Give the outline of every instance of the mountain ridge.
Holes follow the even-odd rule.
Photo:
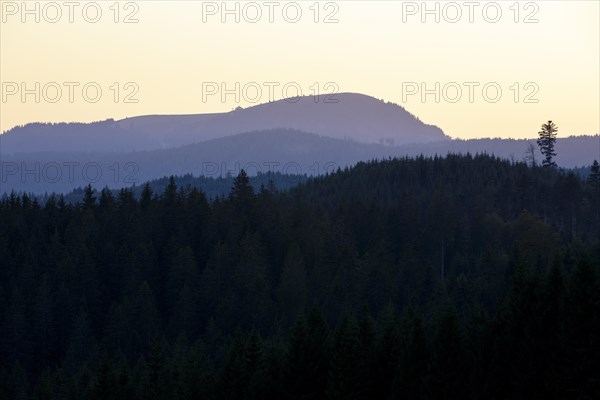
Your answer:
[[[328,102],[330,95],[306,96],[295,99],[285,99],[221,113],[167,115],[144,115],[118,120],[108,119],[104,121],[89,123],[62,123],[54,124],[34,123],[16,127],[1,135],[3,153],[21,153],[43,151],[94,151],[123,152],[166,149],[251,131],[278,129],[292,129],[340,139],[349,138],[362,143],[383,143],[396,144],[423,143],[449,139],[439,127],[423,123],[420,119],[399,105],[383,101],[367,95],[352,93],[341,93],[336,95],[337,102]]]
[[[167,176],[191,174],[211,177],[224,176],[229,172],[234,175],[242,168],[247,169],[250,175],[272,171],[287,174],[319,175],[350,166],[358,162],[392,157],[443,156],[450,154],[493,154],[500,158],[524,161],[529,140],[488,139],[463,141],[453,140],[416,145],[386,146],[379,144],[367,144],[321,136],[315,134],[292,130],[276,129],[274,130],[249,132],[170,149],[122,153],[62,153],[52,152],[6,155],[2,157],[3,171],[0,183],[0,193],[9,193],[13,190],[42,194],[46,192],[67,192],[77,187],[91,183],[96,187],[122,188]],[[556,160],[560,167],[569,168],[589,165],[600,156],[599,152],[600,136],[558,138],[556,149],[558,154]],[[541,154],[535,146],[537,161],[541,160]],[[88,166],[88,179],[81,173]],[[95,181],[96,172],[101,176]],[[58,171],[59,179],[53,179]]]

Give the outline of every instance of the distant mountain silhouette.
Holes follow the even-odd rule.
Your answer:
[[[384,143],[397,145],[441,141],[449,139],[440,128],[426,124],[400,106],[360,94],[340,93],[332,97],[328,95],[310,96],[282,100],[224,113],[188,115],[161,115],[133,117],[118,121],[110,120],[86,124],[76,123],[43,124],[35,123],[11,129],[0,137],[3,153],[54,152],[123,152],[165,149],[251,131],[278,129],[292,129],[339,139],[349,139],[363,143]]]
[[[391,157],[424,155],[429,156],[453,153],[487,153],[517,161],[523,160],[528,140],[497,139],[451,140],[437,127],[425,124],[400,106],[360,94],[344,93],[331,96],[309,96],[278,101],[224,113],[208,114],[133,117],[118,121],[110,120],[92,123],[65,123],[53,124],[35,123],[15,128],[0,136],[0,154],[3,165],[0,178],[0,194],[16,190],[36,193],[53,192],[67,192],[91,182],[96,187],[120,188],[171,175],[224,176],[229,172],[236,175],[242,167],[252,174],[272,171],[288,174],[318,175],[349,166],[361,161]],[[558,165],[567,168],[590,165],[594,159],[599,159],[600,139],[597,135],[559,139],[556,146]]]
[[[106,186],[113,188],[130,186],[166,176],[191,174],[211,177],[224,176],[228,173],[236,175],[242,167],[251,175],[272,171],[287,174],[319,175],[352,165],[360,161],[392,157],[445,155],[449,153],[486,153],[519,161],[525,158],[527,140],[500,139],[459,140],[444,140],[436,142],[398,146],[359,143],[355,141],[336,139],[294,130],[277,129],[273,130],[250,132],[169,149],[126,153],[54,153],[50,152],[10,155],[3,155],[2,162],[12,168],[13,172],[3,174],[0,184],[0,194],[14,190],[42,194],[46,192],[67,192],[90,183],[99,188]],[[600,136],[565,137],[558,140],[556,147],[558,164],[563,167],[589,166],[599,155]],[[82,170],[86,163],[95,163],[88,171],[93,180],[83,178]],[[61,168],[61,179],[53,179],[57,163]],[[75,164],[73,180],[65,163]],[[102,175],[95,179],[98,167]],[[26,171],[34,171],[37,165],[37,174]],[[542,155],[538,153],[538,163]],[[50,179],[44,178],[44,172]]]

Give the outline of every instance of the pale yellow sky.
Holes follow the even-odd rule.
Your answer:
[[[452,137],[533,137],[544,120],[552,119],[558,123],[561,136],[598,133],[600,129],[600,1],[476,2],[426,2],[431,14],[424,14],[423,2],[387,1],[287,2],[226,2],[234,14],[224,14],[222,2],[183,1],[87,2],[26,2],[31,14],[24,12],[22,2],[0,0],[0,80],[2,84],[0,127],[2,131],[30,122],[90,121],[147,114],[179,114],[218,112],[269,101],[269,84],[276,100],[285,96],[283,88],[287,84],[289,96],[298,88],[306,95],[332,92],[359,92],[402,105],[425,122],[438,125]],[[231,92],[222,100],[220,87],[223,83]],[[95,103],[97,87],[103,92]],[[263,14],[254,24],[258,10]],[[218,93],[206,92],[217,87]],[[300,9],[301,15],[292,23]]]

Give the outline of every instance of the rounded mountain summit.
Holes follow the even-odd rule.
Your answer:
[[[439,127],[426,124],[397,104],[382,101],[366,95],[354,93],[340,93],[331,95],[307,96],[280,100],[222,113],[182,115],[153,115],[139,116],[116,121],[110,120],[86,124],[76,123],[47,124],[37,123],[14,128],[2,135],[3,153],[48,151],[138,151],[170,148],[247,132],[280,129],[290,129],[338,139],[346,139],[362,143],[380,143],[397,145],[435,142],[449,139]]]

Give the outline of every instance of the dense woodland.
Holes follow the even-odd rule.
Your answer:
[[[195,176],[191,174],[187,174],[182,176],[173,177],[176,185],[187,189],[196,188],[201,190],[204,194],[208,201],[221,197],[227,196],[231,190],[235,176],[229,173],[224,176],[215,177],[199,176]],[[259,191],[262,186],[279,191],[286,191],[304,182],[308,179],[307,175],[284,174],[277,172],[261,172],[256,175],[249,176],[249,182],[254,191]],[[85,187],[80,187],[64,195],[64,199],[66,203],[79,203],[84,199],[85,193]],[[153,192],[159,193],[163,193],[171,181],[170,177],[163,178],[154,180],[147,182]],[[141,186],[134,186],[130,188],[136,198],[139,200],[146,185]],[[45,204],[52,195],[46,194],[42,196],[31,195],[37,198],[39,204]],[[112,189],[110,193],[114,196],[118,196],[120,189]],[[572,170],[579,174],[580,170]],[[9,196],[5,193],[4,198]],[[56,196],[54,198],[56,202]]]
[[[279,192],[271,184],[254,191],[245,173],[240,173],[228,195],[211,200],[200,190],[177,186],[173,178],[160,193],[146,185],[138,198],[131,190],[97,192],[88,186],[80,203],[71,204],[56,196],[41,205],[32,197],[12,195],[0,202],[0,398],[14,399],[488,399],[592,399],[600,396],[600,176],[597,170],[586,180],[553,168],[532,167],[487,156],[449,156],[442,158],[395,159],[365,163],[305,182],[292,190]]]

